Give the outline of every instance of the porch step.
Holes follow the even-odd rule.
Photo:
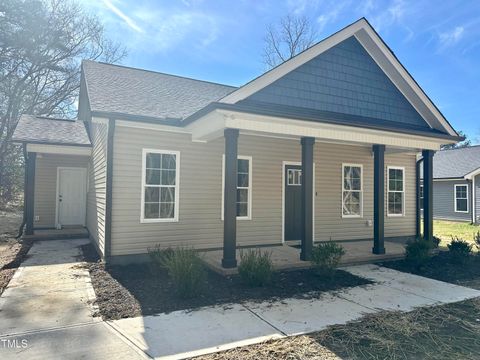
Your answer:
[[[54,229],[48,230],[35,230],[33,235],[23,235],[22,238],[34,241],[47,240],[59,240],[74,239],[89,238],[89,231],[85,228],[75,228],[73,229],[64,229],[58,230]]]

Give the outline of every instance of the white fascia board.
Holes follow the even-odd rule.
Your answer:
[[[116,126],[132,128],[149,130],[160,131],[180,133],[190,134],[192,132],[187,129],[183,127],[160,124],[141,122],[122,120],[116,120]]]
[[[477,169],[469,173],[464,176],[464,179],[469,180],[470,180],[476,176],[480,174],[480,168]]]
[[[74,155],[85,156],[90,156],[92,151],[91,147],[81,146],[56,145],[40,144],[27,144],[27,152],[45,153],[52,154]]]
[[[419,150],[418,149],[438,150],[445,140],[414,135],[348,126],[290,119],[261,115],[249,114],[225,110],[215,110],[188,126],[192,134],[192,139],[208,141],[223,135],[224,128],[236,128],[243,132],[267,136],[284,136],[292,138],[301,137],[312,137],[324,141],[343,142],[357,144],[382,144],[398,148]]]
[[[329,37],[294,57],[253,80],[218,101],[224,103],[233,104],[246,98],[277,80],[336,45],[354,35],[365,49],[399,90],[432,128],[446,131],[453,136],[458,135],[419,86],[377,34],[366,20],[363,18]],[[454,141],[444,140],[444,143],[454,143]]]

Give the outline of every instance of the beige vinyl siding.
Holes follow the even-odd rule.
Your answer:
[[[387,172],[385,172],[385,237],[414,236],[415,234],[416,214],[416,191],[415,187],[416,177],[416,156],[413,154],[406,154],[399,153],[395,154],[386,154],[385,159],[386,169],[388,166],[399,167],[403,167],[405,172],[404,174],[405,180],[405,203],[404,216],[394,217],[387,216],[388,204],[388,185],[387,181],[388,179]]]
[[[157,131],[118,126],[115,131],[113,173],[112,248],[112,255],[122,255],[143,253],[157,244],[164,246],[176,246],[187,245],[199,248],[221,248],[223,244],[223,223],[221,219],[222,183],[222,158],[224,151],[224,138],[206,143],[192,142],[189,134]],[[314,160],[316,165],[315,240],[344,240],[373,238],[373,228],[367,225],[367,220],[373,220],[373,160],[370,146],[353,146],[316,142]],[[299,141],[274,138],[249,136],[241,134],[239,138],[238,155],[252,156],[252,220],[237,220],[237,245],[280,244],[282,240],[282,182],[283,162],[301,162],[301,146]],[[140,223],[142,167],[142,148],[175,151],[180,151],[179,222]],[[342,163],[357,163],[363,165],[364,210],[362,218],[342,218],[341,212],[342,200],[341,182],[342,176]],[[413,201],[407,207],[407,218],[385,219],[393,229],[386,230],[387,236],[409,236],[415,233],[414,194],[407,189],[407,201]],[[392,165],[415,169],[415,155],[386,155],[387,164],[393,159]],[[407,183],[414,190],[414,173],[408,169],[407,176],[413,176]]]
[[[94,121],[90,123],[91,139],[93,147],[88,173],[89,179],[89,184],[87,196],[87,227],[91,236],[96,243],[99,250],[104,254],[105,226],[106,180],[107,148],[107,143],[108,123]]]
[[[55,227],[56,219],[56,200],[57,170],[58,167],[80,167],[87,168],[88,161],[88,157],[71,155],[43,154],[38,154],[36,159],[35,182],[34,220],[37,215],[40,219],[34,222],[34,227],[39,228],[48,228]]]
[[[353,146],[315,142],[316,179],[315,218],[315,241],[363,239],[373,238],[373,227],[367,226],[367,220],[373,220],[373,160],[371,147]],[[363,165],[363,218],[342,218],[342,163]]]

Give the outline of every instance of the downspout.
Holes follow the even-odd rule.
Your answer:
[[[23,235],[25,224],[26,226],[26,197],[27,177],[27,154],[26,144],[23,144],[24,167],[24,187],[23,208],[23,215],[22,222],[18,230],[18,233],[15,239],[19,239]]]
[[[476,222],[476,198],[475,194],[476,192],[475,176],[473,176],[472,179],[472,224],[475,224]]]

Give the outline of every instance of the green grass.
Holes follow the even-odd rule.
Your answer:
[[[434,224],[433,229],[434,235],[441,239],[440,247],[447,247],[451,240],[452,236],[456,236],[460,239],[467,241],[470,243],[474,243],[473,239],[476,232],[480,231],[480,226],[464,222],[458,222],[438,220],[434,220]]]

